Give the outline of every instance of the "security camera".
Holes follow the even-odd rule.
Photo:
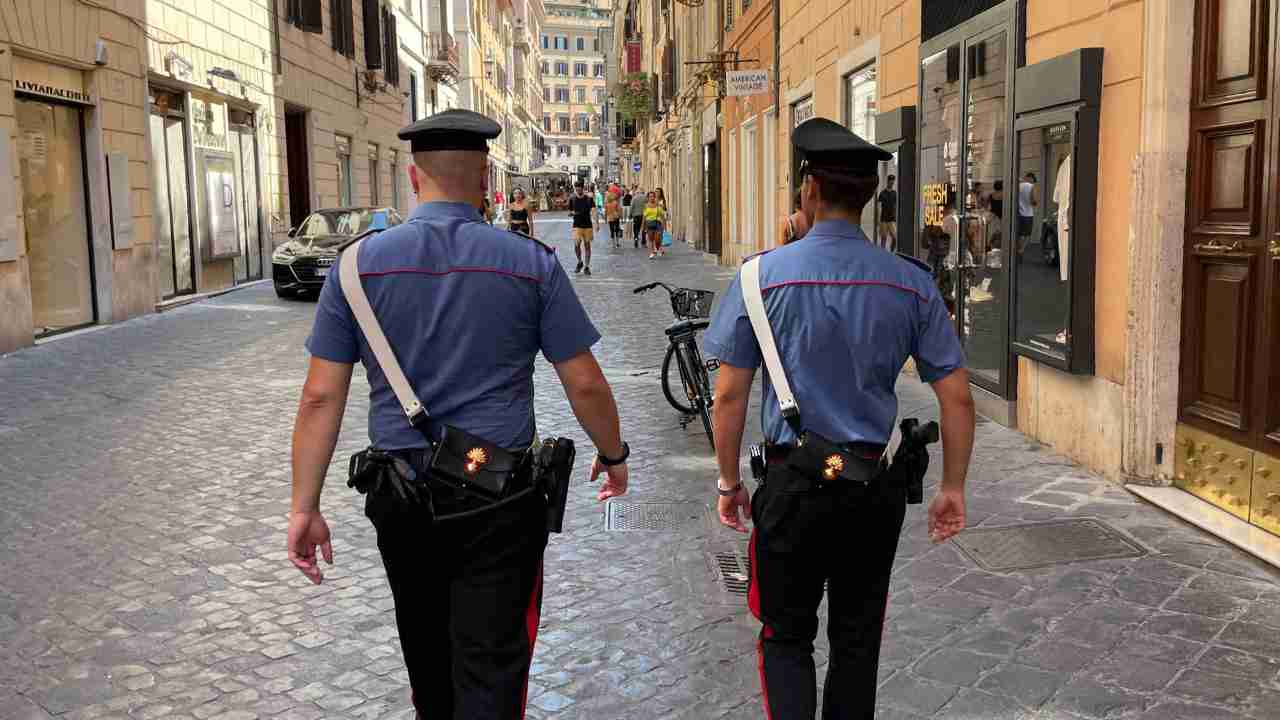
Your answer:
[[[108,63],[108,54],[106,42],[102,39],[96,40],[94,59],[94,64],[98,66],[106,66]]]

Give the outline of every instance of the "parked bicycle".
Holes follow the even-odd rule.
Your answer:
[[[704,361],[697,343],[697,333],[708,327],[714,296],[712,291],[673,287],[660,281],[634,288],[634,293],[640,294],[660,286],[669,293],[672,310],[676,321],[665,329],[669,344],[662,364],[661,383],[665,397],[674,408],[682,414],[681,427],[685,428],[696,417],[700,417],[709,442],[714,451],[713,426],[711,416],[713,397],[709,373],[719,368],[716,360]],[[678,395],[672,385],[671,370],[673,356],[679,373],[680,391]]]

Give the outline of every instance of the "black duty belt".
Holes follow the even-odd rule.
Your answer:
[[[872,462],[879,460],[883,456],[886,446],[881,444],[858,442],[842,444],[841,449],[853,456]],[[796,451],[796,446],[792,444],[774,444],[770,443],[765,445],[765,461],[772,464],[785,462],[792,452]]]

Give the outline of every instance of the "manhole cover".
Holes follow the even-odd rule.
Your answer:
[[[700,518],[703,506],[691,503],[634,503],[610,502],[608,506],[605,529],[611,531],[663,531],[677,529]]]
[[[1103,522],[1093,519],[1072,519],[1001,527],[969,529],[956,536],[955,542],[962,552],[983,569],[996,572],[1037,568],[1051,565],[1091,560],[1139,557],[1147,554],[1144,549]]]
[[[736,595],[748,595],[751,573],[750,558],[742,553],[732,552],[717,552],[714,556],[715,565],[722,585],[726,592]]]

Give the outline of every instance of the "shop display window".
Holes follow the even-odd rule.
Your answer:
[[[1016,240],[1017,266],[1015,281],[1012,348],[1016,353],[1072,373],[1091,374],[1093,370],[1095,240],[1098,144],[1098,94],[1100,90],[1101,50],[1087,53],[1078,52],[1019,70],[1018,82],[1029,87],[1050,87],[1019,101],[1019,115],[1016,121],[1016,192],[1011,194],[1011,203],[1017,210]]]

